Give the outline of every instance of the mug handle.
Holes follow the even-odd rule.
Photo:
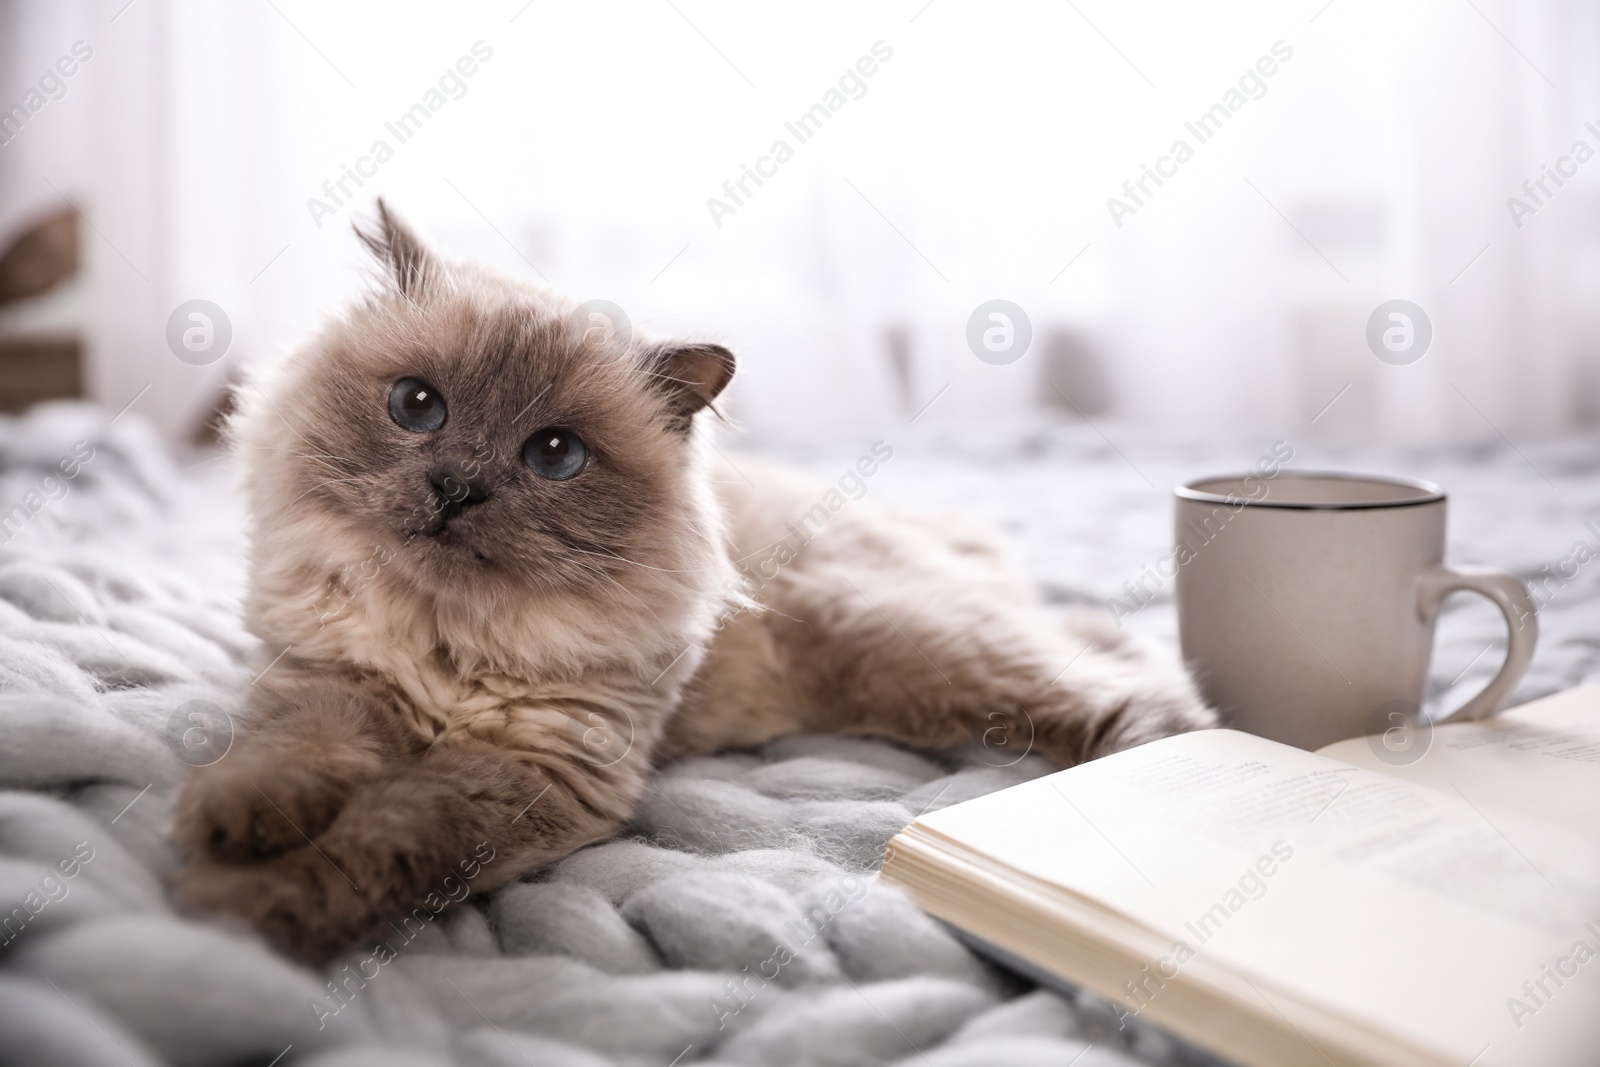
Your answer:
[[[1441,723],[1481,720],[1494,713],[1524,677],[1532,661],[1538,636],[1537,609],[1524,583],[1508,572],[1483,566],[1441,566],[1426,571],[1419,579],[1418,610],[1423,622],[1431,624],[1436,618],[1445,598],[1453,592],[1472,591],[1488,597],[1501,609],[1508,626],[1508,647],[1505,662],[1497,675],[1484,689],[1459,709],[1443,719]]]

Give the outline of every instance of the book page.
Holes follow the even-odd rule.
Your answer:
[[[1402,754],[1386,748],[1382,737],[1352,739],[1319,749],[1319,754],[1344,763],[1462,795],[1473,803],[1494,805],[1534,818],[1558,823],[1591,836],[1600,835],[1600,687],[1590,685],[1507,710],[1487,720],[1433,727],[1427,748]]]
[[[1218,730],[1175,736],[926,816],[916,824],[998,863],[1167,934],[1173,949],[1127,977],[1124,1007],[1141,1011],[1199,955],[1244,974],[1265,1000],[1284,993],[1465,1064],[1592,1063],[1600,1044],[1600,962],[1588,962],[1600,954],[1600,855],[1590,841],[1498,809],[1476,808],[1464,799],[1238,732]]]

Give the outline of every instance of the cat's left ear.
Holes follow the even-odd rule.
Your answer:
[[[653,384],[666,398],[682,429],[686,430],[693,415],[705,408],[726,388],[734,373],[736,362],[732,352],[718,344],[689,342],[669,342],[654,346],[648,353],[646,372],[651,375]]]
[[[434,269],[434,257],[418,236],[379,198],[376,203],[377,219],[364,224],[360,219],[353,225],[357,236],[379,261],[401,294],[412,299],[419,297]]]

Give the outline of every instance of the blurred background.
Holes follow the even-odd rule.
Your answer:
[[[1421,443],[1559,435],[1600,421],[1600,161],[1600,5],[1569,0],[1310,0],[1306,2],[974,4],[945,0],[779,6],[668,0],[579,5],[525,0],[457,5],[325,4],[288,0],[8,0],[0,13],[0,405],[13,412],[46,397],[88,396],[114,412],[132,403],[175,442],[197,439],[242,368],[291,348],[364,282],[350,224],[381,194],[438,246],[583,298],[613,301],[644,331],[723,338],[742,360],[729,410],[755,441],[862,435],[915,418],[931,431],[1002,421],[1103,419],[1175,434],[1294,431],[1297,440]],[[1432,332],[1419,359],[1382,362],[1367,341],[1374,309],[1396,298],[1415,303]],[[174,358],[168,320],[194,299],[214,303],[231,329],[225,353],[209,361]],[[967,328],[976,308],[998,298],[1022,309],[1030,341],[1004,361],[975,359]]]

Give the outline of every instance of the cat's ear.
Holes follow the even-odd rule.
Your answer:
[[[416,234],[379,198],[376,205],[377,219],[368,221],[357,220],[353,225],[357,236],[385,269],[389,278],[401,294],[410,298],[419,296],[427,284],[434,268],[434,257]]]
[[[653,385],[664,395],[681,428],[686,430],[693,415],[708,406],[726,388],[734,373],[736,362],[732,352],[720,345],[698,342],[668,342],[653,346],[649,351],[646,370],[651,376]]]

